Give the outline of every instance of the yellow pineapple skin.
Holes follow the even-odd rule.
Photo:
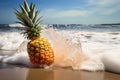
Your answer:
[[[33,39],[29,42],[28,41],[27,49],[31,63],[33,64],[42,65],[48,65],[48,66],[52,64],[54,61],[54,55],[53,50],[51,46],[51,45],[46,38],[38,38],[40,37]]]

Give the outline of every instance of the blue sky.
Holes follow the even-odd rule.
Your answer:
[[[43,15],[43,22],[41,23],[48,24],[55,24],[53,23],[62,24],[93,24],[110,23],[120,23],[120,0],[26,0],[29,2],[27,3],[33,2],[37,4],[37,10],[38,8],[41,12],[42,17]],[[15,23],[16,19],[15,15],[14,14],[14,8],[19,8],[19,4],[23,4],[23,0],[1,0],[0,3],[0,24],[8,24]]]

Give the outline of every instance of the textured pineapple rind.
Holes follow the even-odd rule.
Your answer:
[[[51,65],[54,61],[54,54],[52,48],[50,44],[46,38],[37,38],[39,39],[31,40],[32,41],[28,42],[27,49],[31,63],[33,64],[46,65]]]

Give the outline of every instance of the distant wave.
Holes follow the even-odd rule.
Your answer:
[[[86,25],[78,24],[80,25],[76,24],[54,24],[51,26],[50,27],[56,28],[54,29],[67,30],[75,30],[88,31],[102,32],[107,32],[105,31],[110,32],[111,31],[112,32],[116,32],[114,31],[120,32],[120,25],[114,25],[116,26],[112,25],[103,25],[99,24],[95,25],[97,24],[93,25]]]
[[[43,27],[48,27],[46,28],[53,27],[54,29],[63,30],[76,30],[85,31],[100,32],[120,32],[120,25],[101,25],[99,24],[95,25],[97,24],[93,25],[94,24],[90,25],[76,24],[49,24],[51,25],[46,25]],[[0,32],[2,30],[6,31],[12,29],[21,29],[23,26],[19,24],[0,24]]]
[[[0,24],[0,28],[9,28],[9,24]]]

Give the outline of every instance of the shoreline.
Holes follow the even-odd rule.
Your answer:
[[[100,71],[94,72],[84,71],[74,70],[67,68],[63,68],[57,67],[52,69],[48,69],[34,68],[30,68],[17,66],[13,65],[5,64],[0,64],[0,79],[3,80],[19,80],[17,79],[22,80],[99,80],[97,79],[102,80],[118,80],[120,79],[120,75],[119,74],[109,73],[111,72]]]
[[[17,79],[22,80],[99,80],[97,79],[102,80],[118,80],[120,79],[120,75],[115,73],[103,71],[99,71],[93,72],[78,70],[74,70],[69,67],[61,68],[63,67],[53,67],[48,69],[36,68],[31,68],[21,65],[15,65],[0,63],[0,80],[19,80]],[[11,51],[7,50],[9,51],[0,50],[0,55],[7,55],[5,54],[13,55],[11,54],[15,51]]]

